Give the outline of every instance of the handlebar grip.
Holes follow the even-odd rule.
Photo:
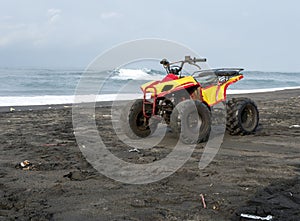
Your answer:
[[[205,58],[194,58],[193,61],[196,62],[205,62],[208,60]]]
[[[166,59],[164,59],[160,61],[160,64],[165,65],[163,66],[168,66],[169,65],[169,61]]]

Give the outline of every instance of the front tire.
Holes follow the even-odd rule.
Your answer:
[[[150,126],[149,121],[149,119],[144,117],[143,112],[143,100],[141,99],[137,99],[132,104],[132,102],[127,105],[124,109],[121,116],[122,126],[124,132],[129,138],[136,139],[141,138],[145,138],[149,136],[154,133],[157,128],[157,123],[152,123]],[[152,107],[148,107],[149,109]]]
[[[227,102],[227,129],[231,135],[247,135],[253,133],[257,129],[259,121],[259,112],[255,103],[255,102],[248,98],[234,98]]]
[[[186,100],[179,103],[174,109],[171,115],[170,124],[173,133],[178,137],[179,137],[182,142],[186,144],[193,144],[207,141],[208,139],[211,127],[211,119],[210,112],[206,105],[201,102],[197,100],[196,101],[190,100]]]

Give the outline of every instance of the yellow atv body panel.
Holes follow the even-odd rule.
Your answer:
[[[167,94],[189,88],[194,86],[198,86],[198,88],[192,95],[191,93],[191,98],[195,100],[201,100],[209,106],[212,106],[218,103],[226,100],[226,91],[228,86],[243,78],[243,75],[238,75],[231,78],[223,83],[222,82],[216,83],[204,88],[196,81],[194,77],[190,76],[183,77],[176,80],[162,81],[154,81],[148,82],[142,85],[141,88],[145,95],[146,94],[151,93],[151,97],[162,97]]]
[[[220,83],[216,85],[209,86],[205,88],[201,88],[202,97],[204,102],[208,104],[210,106],[212,106],[218,103],[226,100],[226,91],[228,86],[243,78],[243,75],[239,75],[234,77],[233,77],[224,83]]]
[[[144,93],[152,93],[152,96],[161,96],[162,94],[169,93],[173,91],[175,91],[187,88],[192,86],[196,86],[200,84],[191,76],[185,76],[187,77],[180,78],[176,80],[164,81],[154,81],[148,82],[142,85],[141,88],[142,89]]]

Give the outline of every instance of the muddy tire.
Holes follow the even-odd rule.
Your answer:
[[[141,138],[145,138],[149,136],[154,133],[157,128],[157,123],[152,123],[154,124],[149,125],[149,119],[145,118],[143,114],[143,101],[142,99],[138,99],[133,102],[131,102],[125,106],[120,118],[123,132],[130,138],[135,139]]]
[[[227,102],[227,120],[226,127],[228,131],[231,135],[245,135],[250,134],[256,131],[259,121],[259,114],[256,103],[250,99],[246,98],[233,98],[233,99]]]
[[[210,112],[206,105],[199,101],[187,100],[179,103],[174,109],[171,115],[170,124],[172,131],[176,137],[179,137],[182,142],[186,144],[193,144],[207,141],[209,136],[211,125],[211,119]]]

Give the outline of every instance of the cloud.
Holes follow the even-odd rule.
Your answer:
[[[53,24],[59,21],[60,17],[61,17],[61,13],[62,13],[61,9],[50,8],[52,9],[48,9],[47,14],[49,18],[48,22],[50,23],[48,24]]]
[[[34,44],[39,41],[45,37],[45,33],[43,32],[39,26],[32,24],[8,24],[4,25],[0,25],[0,48],[3,47],[9,46],[15,44],[22,43],[26,42],[28,45],[28,42],[32,42]]]
[[[52,9],[48,9],[48,15],[52,16],[58,14],[62,13],[61,12],[61,9],[50,8]]]
[[[62,11],[60,9],[53,8],[46,10],[46,19],[42,20],[38,20],[34,22],[23,23],[19,23],[11,19],[13,17],[7,16],[0,16],[0,48],[7,47],[16,44],[30,45],[38,47],[43,47],[41,46],[46,45],[52,32],[56,30],[57,26],[54,26],[60,19]]]
[[[0,39],[0,47],[3,47],[10,44],[13,39],[11,37],[5,36],[1,36]]]
[[[27,25],[23,24],[16,24],[6,23],[1,22],[0,25],[0,47],[4,47],[12,44],[19,41],[19,39],[23,38],[27,38],[28,34],[27,29],[28,28]]]
[[[3,21],[8,20],[14,19],[13,18],[13,16],[7,15],[5,15],[1,17],[0,20],[5,20]]]
[[[101,14],[101,18],[104,19],[106,19],[117,18],[121,16],[121,14],[117,12],[105,12]]]

